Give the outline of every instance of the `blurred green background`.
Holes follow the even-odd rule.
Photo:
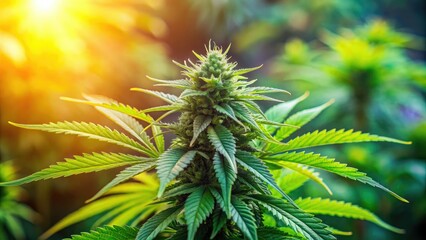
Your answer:
[[[348,201],[369,209],[392,225],[406,230],[406,235],[398,235],[366,222],[328,218],[323,219],[342,230],[353,231],[352,235],[340,239],[422,239],[422,227],[426,226],[426,58],[425,43],[426,3],[422,0],[399,1],[395,0],[297,0],[79,0],[1,0],[0,5],[0,181],[27,175],[64,158],[84,152],[118,150],[111,146],[69,136],[60,136],[15,128],[6,122],[39,123],[63,120],[90,121],[111,125],[88,107],[60,101],[59,96],[79,97],[84,93],[105,95],[142,109],[161,104],[157,99],[129,91],[130,87],[151,88],[152,83],[145,76],[169,79],[179,76],[177,68],[170,63],[172,59],[182,61],[190,57],[192,50],[203,52],[204,46],[210,39],[223,46],[232,43],[231,54],[241,68],[264,64],[261,70],[250,77],[259,79],[259,85],[279,87],[291,91],[292,95],[288,100],[309,91],[310,95],[304,106],[312,106],[335,97],[337,103],[310,125],[311,129],[352,128],[382,135],[413,141],[413,145],[367,144],[321,149],[338,159],[360,169],[409,200],[410,204],[401,203],[384,193],[366,186],[324,174],[330,183],[334,199]],[[0,239],[33,239],[66,215],[77,209],[117,172],[108,172],[33,183],[18,189],[0,189]],[[326,196],[327,192],[308,182],[302,189],[291,193],[293,197]],[[51,239],[61,239],[75,233],[88,230],[94,219],[88,220],[55,234]],[[7,210],[16,205],[25,210],[15,213]]]

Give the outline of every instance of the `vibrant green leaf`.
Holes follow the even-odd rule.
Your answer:
[[[208,188],[204,187],[200,187],[188,196],[185,202],[185,215],[186,223],[188,226],[188,240],[194,239],[195,234],[200,224],[212,213],[214,206],[214,199],[210,192]]]
[[[208,137],[210,141],[215,148],[220,153],[226,158],[233,170],[233,171],[237,172],[237,168],[235,160],[236,144],[235,140],[232,134],[228,129],[221,125],[217,125],[214,127],[210,126],[208,129]]]
[[[237,151],[236,155],[236,159],[238,163],[256,176],[261,179],[267,183],[276,190],[287,200],[292,203],[293,203],[293,201],[286,193],[282,191],[278,185],[275,182],[272,175],[262,161],[254,156],[248,152],[242,151]]]
[[[233,110],[228,104],[223,104],[221,105],[214,105],[215,110],[216,110],[220,113],[224,114],[233,120],[237,123],[244,127],[246,130],[246,127],[241,121],[237,119]]]
[[[287,124],[290,126],[283,126],[278,129],[274,136],[278,141],[281,141],[289,136],[298,129],[293,126],[301,127],[308,123],[324,110],[326,108],[331,105],[334,101],[335,100],[331,100],[331,101],[317,107],[303,110],[292,115],[285,121],[285,124]]]
[[[269,109],[265,112],[267,119],[272,121],[282,123],[293,108],[299,103],[308,97],[309,93],[306,93],[300,97],[293,100],[275,105]],[[276,129],[276,127],[271,126],[267,126],[268,131],[271,135]]]
[[[256,70],[262,67],[264,65],[261,65],[256,67],[250,68],[246,68],[234,70],[233,73],[235,75],[242,75]]]
[[[330,195],[332,195],[332,191],[330,189],[327,184],[325,184],[323,180],[319,175],[319,173],[314,171],[303,165],[295,163],[290,162],[286,162],[282,161],[281,163],[280,161],[280,166],[290,169],[299,173],[305,176],[321,185]]]
[[[79,235],[73,235],[70,239],[68,238],[64,240],[98,240],[102,239],[115,240],[133,240],[135,239],[138,232],[138,229],[133,227],[125,226],[103,226],[105,227],[100,227],[87,233],[88,232],[84,232]]]
[[[358,206],[346,202],[327,199],[315,198],[314,199],[310,198],[300,199],[300,198],[295,201],[300,208],[309,213],[334,216],[365,220],[372,222],[384,228],[397,233],[401,233],[405,232],[401,229],[396,228],[386,223],[378,217],[369,211]]]
[[[128,132],[137,139],[148,148],[154,152],[149,156],[153,157],[157,157],[158,155],[154,146],[151,142],[142,125],[136,120],[132,117],[126,114],[112,110],[97,106],[95,108],[109,118]],[[104,103],[117,104],[117,101],[102,96],[84,95],[87,100],[97,103]]]
[[[45,124],[25,124],[9,123],[15,126],[27,129],[39,130],[56,133],[72,134],[111,143],[144,153],[145,154],[149,155],[152,151],[142,146],[138,143],[126,135],[115,130],[111,130],[110,128],[103,126],[91,123],[80,122],[66,122],[61,122]]]
[[[150,161],[152,162],[146,162],[138,164],[128,167],[120,172],[113,180],[106,185],[97,193],[91,198],[86,202],[88,202],[92,201],[101,196],[113,187],[139,174],[148,170],[149,170],[155,166],[155,161]]]
[[[166,189],[162,197],[165,198],[169,198],[177,196],[191,193],[200,187],[198,186],[200,185],[193,183],[186,183],[182,184],[178,183],[179,184],[174,184],[170,186],[167,188]],[[177,185],[179,186],[174,186]]]
[[[71,98],[65,97],[61,97],[62,100],[79,103],[81,103],[93,106],[97,106],[116,111],[133,117],[137,119],[139,119],[148,123],[152,123],[153,122],[153,118],[142,111],[135,108],[131,106],[120,103],[100,103]]]
[[[277,199],[270,196],[262,195],[252,195],[246,197],[258,203],[278,219],[297,232],[301,233],[305,237],[309,240],[329,240],[336,239],[326,228],[327,226],[321,222],[321,220],[308,213],[306,213],[292,205],[280,199]]]
[[[374,187],[377,187],[389,193],[398,199],[404,202],[409,202],[400,196],[372,179],[362,172],[360,172],[355,168],[349,167],[345,164],[335,161],[335,159],[326,157],[319,154],[300,152],[289,152],[287,153],[277,154],[275,155],[262,157],[262,160],[266,161],[270,164],[279,166],[286,167],[286,163],[282,164],[280,163],[285,162],[297,163],[321,169],[355,180],[368,184]]]
[[[222,157],[217,153],[215,153],[213,160],[213,164],[216,175],[216,177],[219,181],[222,192],[222,195],[224,199],[224,206],[226,214],[229,216],[230,212],[230,208],[231,194],[232,186],[235,181],[237,176],[235,172],[232,168],[227,161],[223,161]]]
[[[255,94],[270,93],[283,93],[290,94],[288,91],[281,89],[271,87],[257,86],[255,87],[247,87],[243,90],[247,93]]]
[[[391,138],[374,135],[369,134],[360,132],[355,132],[352,130],[343,130],[345,129],[338,130],[332,129],[334,130],[328,130],[316,131],[302,135],[291,140],[285,145],[273,144],[269,151],[276,153],[292,150],[318,146],[324,145],[339,144],[345,143],[366,142],[374,141],[379,142],[389,142],[405,144],[409,144],[410,143]]]
[[[193,160],[197,152],[195,151],[189,151],[187,152],[183,149],[178,148],[174,149],[170,149],[163,153],[159,158],[157,162],[157,173],[159,177],[160,181],[160,187],[158,195],[160,197],[163,193],[167,184],[175,178],[181,171],[185,169],[188,164]]]
[[[226,223],[227,222],[227,218],[226,213],[225,213],[218,208],[215,208],[212,215],[212,232],[210,238],[210,239],[214,239],[217,234],[221,231],[223,227]]]
[[[146,93],[155,97],[157,97],[171,104],[173,104],[179,101],[179,99],[177,96],[170,94],[164,93],[162,92],[145,89],[139,88],[131,88],[132,91],[136,91]]]
[[[196,90],[192,89],[185,89],[178,98],[182,99],[194,96],[206,96],[207,94],[207,92],[203,91]]]
[[[149,76],[145,76],[149,79],[156,82],[159,82],[159,84],[155,84],[154,86],[164,86],[177,88],[186,89],[189,87],[192,87],[193,85],[192,81],[191,81],[187,79],[168,80],[164,80],[153,78]]]
[[[125,154],[107,153],[95,153],[91,154],[84,154],[81,156],[76,156],[72,159],[66,158],[64,162],[58,162],[58,163],[26,177],[19,179],[7,182],[0,183],[0,185],[5,186],[10,186],[19,185],[31,182],[36,181],[53,178],[64,177],[83,173],[96,172],[109,169],[127,165],[132,164],[136,164],[144,162],[151,162],[151,160],[149,159],[137,156]]]
[[[231,214],[231,218],[242,232],[246,238],[254,240],[258,239],[256,229],[257,228],[253,214],[245,203],[238,198],[234,196],[232,196],[230,208]],[[222,196],[215,189],[211,189],[211,192],[222,209],[225,211],[224,206],[224,200]]]
[[[144,224],[140,229],[137,235],[136,240],[152,240],[171,223],[176,220],[176,219],[178,215],[182,210],[182,206],[174,206],[176,207],[171,207],[153,216],[146,222]]]
[[[199,135],[209,126],[212,121],[212,118],[208,116],[202,115],[197,115],[199,116],[195,117],[193,124],[193,137],[190,143],[190,146],[192,146],[195,142]]]
[[[310,179],[306,176],[294,171],[280,168],[279,170],[275,170],[271,171],[278,185],[282,190],[288,194],[296,189],[297,189],[302,186],[305,182],[309,180]]]
[[[94,216],[107,213],[111,218],[113,212],[116,217],[124,213],[121,211],[116,213],[116,209],[120,209],[124,205],[130,204],[144,207],[143,212],[138,212],[136,208],[131,209],[139,216],[136,220],[136,224],[131,222],[126,223],[126,225],[135,225],[147,217],[149,217],[142,213],[148,213],[153,210],[148,205],[155,199],[157,191],[158,180],[155,180],[155,184],[153,183],[155,175],[145,174],[145,173],[135,177],[136,180],[142,180],[138,178],[143,178],[143,183],[140,182],[136,183],[127,183],[118,185],[110,190],[107,197],[99,199],[88,204],[76,211],[70,214],[58,222],[40,237],[42,239],[46,239],[54,233],[64,228],[76,223],[90,218]],[[102,224],[109,224],[109,221],[104,220]]]
[[[243,233],[244,235],[247,239],[254,240],[258,239],[257,237],[257,233],[256,228],[257,228],[253,214],[245,203],[238,198],[233,196],[231,202],[231,215],[232,219]]]

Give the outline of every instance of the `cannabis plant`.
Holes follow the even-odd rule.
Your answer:
[[[0,186],[0,239],[9,239],[12,237],[17,240],[21,239],[25,239],[26,232],[24,226],[24,221],[32,222],[35,216],[36,216],[35,212],[25,205],[18,202],[19,198],[22,193],[22,189],[15,187],[8,187]],[[0,162],[0,182],[9,181],[14,179],[15,174],[15,170],[10,162]]]
[[[323,39],[326,45],[318,46],[306,44],[299,40],[289,41],[285,46],[284,52],[275,62],[273,68],[274,74],[278,79],[299,80],[293,86],[302,92],[309,88],[321,89],[322,96],[334,96],[339,99],[340,113],[339,119],[347,119],[353,122],[358,129],[366,130],[375,129],[403,136],[410,128],[401,128],[400,125],[413,126],[426,117],[426,108],[423,97],[421,94],[426,76],[426,68],[424,63],[415,61],[409,57],[408,53],[409,48],[416,48],[416,37],[397,31],[384,20],[377,19],[352,29],[341,29],[340,34],[328,33]]]
[[[228,50],[209,45],[206,55],[195,54],[197,62],[189,60],[183,64],[175,63],[182,68],[183,79],[163,80],[151,78],[158,86],[178,88],[183,90],[179,96],[151,90],[135,88],[133,90],[157,96],[169,104],[142,110],[105,98],[86,96],[86,100],[65,99],[94,106],[127,131],[129,135],[93,123],[77,122],[63,122],[34,125],[10,123],[19,127],[58,133],[72,134],[108,142],[131,149],[140,154],[106,153],[84,154],[58,163],[31,175],[2,185],[18,185],[40,180],[109,169],[115,167],[128,166],[91,199],[96,199],[121,183],[144,172],[155,170],[159,180],[158,191],[149,206],[157,206],[155,215],[151,210],[146,221],[141,225],[102,227],[72,239],[135,239],[139,240],[160,239],[335,239],[334,235],[341,232],[329,227],[309,212],[349,217],[369,220],[395,231],[400,231],[383,222],[373,214],[356,206],[326,199],[310,198],[294,200],[287,194],[300,182],[300,175],[310,178],[329,189],[313,169],[320,169],[382,189],[402,201],[406,200],[356,169],[336,161],[332,158],[302,149],[324,145],[357,142],[380,141],[399,143],[407,143],[395,139],[341,129],[315,131],[289,138],[298,129],[315,117],[328,106],[331,102],[287,116],[298,103],[305,99],[306,95],[291,101],[279,103],[264,113],[255,101],[282,101],[263,94],[268,93],[288,93],[283,90],[266,87],[252,86],[256,81],[243,76],[258,68],[240,69],[227,56]],[[176,134],[170,145],[166,150],[163,129]],[[282,177],[275,173],[281,169],[290,170],[297,174],[293,181],[288,176]],[[134,224],[144,218],[130,210],[140,207],[136,205],[127,208]],[[177,121],[170,123],[163,120],[172,113],[180,113]],[[156,120],[147,113],[166,112]],[[152,129],[152,135],[148,135],[147,129]],[[140,192],[138,196],[142,198],[146,193]],[[146,122],[145,127],[136,119]]]

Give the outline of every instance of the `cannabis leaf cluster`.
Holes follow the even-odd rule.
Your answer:
[[[195,62],[175,63],[181,67],[184,78],[176,80],[163,80],[151,78],[158,86],[175,88],[184,90],[179,96],[151,90],[135,88],[133,90],[153,95],[162,99],[169,104],[142,110],[99,96],[86,96],[86,100],[66,99],[92,105],[127,131],[131,136],[109,128],[91,123],[64,122],[35,125],[12,124],[25,128],[59,133],[72,134],[108,142],[137,151],[144,156],[116,153],[96,153],[77,156],[24,178],[1,184],[12,185],[129,165],[91,199],[91,201],[119,187],[121,183],[149,170],[155,170],[159,180],[157,195],[143,201],[143,207],[151,209],[147,215],[134,203],[125,210],[134,214],[124,223],[130,227],[107,227],[77,236],[72,239],[91,239],[108,234],[114,239],[121,235],[139,240],[164,239],[305,239],[325,240],[335,239],[334,234],[342,233],[328,226],[312,214],[317,213],[369,220],[393,231],[401,231],[388,225],[367,210],[351,204],[324,199],[300,199],[293,201],[288,194],[304,178],[312,179],[331,192],[315,170],[320,169],[383,189],[402,201],[407,201],[356,169],[317,153],[301,150],[317,146],[356,142],[381,141],[405,143],[394,139],[348,130],[324,130],[311,132],[289,139],[291,135],[329,106],[331,102],[289,115],[293,108],[306,98],[307,94],[286,103],[263,94],[287,92],[276,88],[253,86],[256,81],[243,76],[258,68],[240,69],[227,56],[228,50],[209,45],[206,55],[193,54],[199,59]],[[264,113],[255,101],[260,100],[281,102]],[[172,132],[177,136],[166,151],[162,128]],[[164,117],[176,112],[181,113],[175,123],[163,122]],[[158,120],[150,117],[150,112],[165,112]],[[280,176],[281,169],[291,170],[295,175]],[[139,229],[135,228],[142,220],[144,224]],[[137,119],[146,123],[145,128]],[[147,132],[148,128],[152,130],[151,136]]]

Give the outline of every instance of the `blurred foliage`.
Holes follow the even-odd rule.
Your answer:
[[[355,125],[358,129],[367,130],[374,129],[378,131],[390,133],[399,136],[405,137],[411,128],[426,118],[426,106],[424,102],[422,86],[426,78],[426,68],[424,64],[411,60],[407,53],[407,47],[416,47],[413,37],[396,31],[382,20],[376,20],[354,30],[344,29],[340,36],[329,32],[324,35],[323,40],[325,44],[307,44],[298,39],[292,40],[285,44],[282,55],[273,63],[272,70],[276,78],[283,78],[287,80],[298,80],[291,83],[294,91],[299,92],[310,90],[320,98],[336,97],[340,107],[336,118],[347,119],[341,123]]]
[[[18,187],[6,187],[0,186],[0,239],[11,239],[11,238],[19,240],[27,239],[30,234],[28,230],[24,226],[23,221],[32,222],[36,216],[35,212],[24,204],[18,202],[18,200],[22,194],[22,190]],[[0,162],[0,182],[9,181],[15,179],[15,169],[12,167],[11,162]]]
[[[253,47],[259,43],[270,42],[283,36],[298,36],[307,38],[311,38],[326,26],[331,29],[336,29],[337,27],[352,25],[364,14],[371,11],[372,5],[369,1],[359,1],[351,0],[347,1],[331,0],[279,0],[267,5],[263,11],[264,13],[249,25],[243,28],[236,34],[234,39],[238,44],[240,51],[246,50]]]
[[[251,20],[262,11],[264,7],[262,1],[256,0],[207,0],[203,1],[195,0],[187,0],[190,6],[198,15],[198,22],[203,27],[214,33],[215,38],[222,38],[226,37],[227,33],[232,32]]]
[[[403,212],[399,209],[391,209],[391,203],[380,194],[367,193],[363,187],[349,188],[342,185],[338,191],[338,198],[348,201],[352,201],[372,209],[379,209],[389,218],[395,219],[391,222],[398,226],[404,226],[410,239],[415,239],[415,225],[407,224],[407,219],[419,223],[424,217],[425,196],[426,184],[426,168],[424,151],[425,141],[424,127],[426,122],[426,110],[424,81],[426,81],[426,67],[424,62],[413,60],[410,56],[411,51],[423,48],[421,40],[417,37],[397,31],[383,20],[377,19],[357,28],[341,30],[340,34],[327,32],[321,37],[322,41],[306,43],[299,39],[290,40],[284,46],[281,54],[272,62],[271,69],[274,79],[286,79],[274,81],[273,85],[285,84],[296,93],[310,90],[313,96],[313,101],[323,101],[332,97],[336,98],[336,109],[325,117],[327,122],[333,119],[335,124],[329,127],[338,125],[343,127],[354,126],[358,129],[383,134],[389,134],[413,141],[413,146],[407,149],[394,148],[390,151],[374,147],[367,148],[353,147],[340,148],[333,150],[338,154],[338,158],[345,159],[356,167],[367,168],[367,172],[373,176],[385,176],[386,181],[397,187],[402,194],[409,197],[413,203]],[[372,238],[380,234],[390,239],[397,238],[369,227],[360,225],[353,239]],[[306,194],[323,194],[311,188],[306,188]],[[351,194],[355,190],[359,195]]]
[[[106,225],[112,225],[137,227],[140,222],[145,220],[154,213],[165,208],[165,203],[155,203],[159,184],[157,177],[153,174],[142,173],[132,178],[135,181],[117,185],[106,192],[104,197],[90,202],[76,211],[68,215],[53,226],[40,237],[44,239],[61,230],[71,225],[84,221],[92,222],[93,218],[97,219],[87,228],[94,228]]]
[[[135,100],[131,95],[122,95],[121,91],[137,85],[144,86],[147,74],[153,74],[164,77],[170,76],[175,70],[168,60],[166,47],[159,39],[167,33],[167,24],[159,17],[158,10],[163,7],[164,1],[104,0],[100,1],[94,0],[2,0],[0,4],[0,99],[1,119],[0,153],[2,159],[16,159],[19,163],[21,173],[29,173],[47,163],[51,163],[65,155],[71,155],[77,152],[96,149],[102,145],[90,144],[68,138],[52,141],[53,137],[33,132],[21,132],[6,123],[10,120],[25,122],[41,122],[61,118],[94,119],[98,117],[93,111],[86,111],[77,107],[64,108],[58,100],[60,96],[79,96],[83,93],[100,93],[115,97],[119,96],[123,100],[138,106],[149,104],[151,97],[146,97],[146,101]],[[35,208],[44,216],[43,225],[51,225],[51,218],[56,219],[64,215],[50,203],[52,198],[62,198],[67,208],[76,208],[77,202],[85,200],[83,196],[75,196],[73,200],[62,195],[66,188],[78,189],[80,185],[78,181],[73,183],[40,185],[36,184],[29,191],[35,203]],[[84,180],[91,182],[85,189],[95,188],[97,184],[92,177]]]

